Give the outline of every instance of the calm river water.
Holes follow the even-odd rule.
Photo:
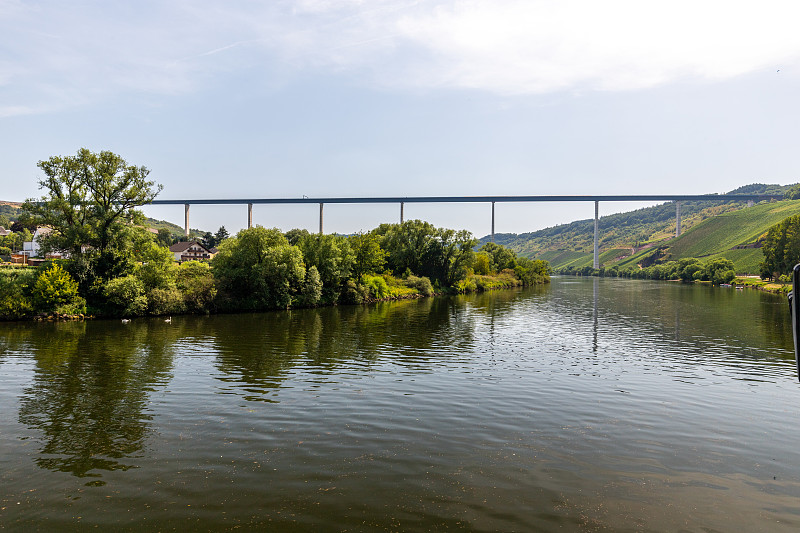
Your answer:
[[[800,390],[794,367],[786,298],[750,291],[631,280],[555,278],[549,287],[482,295],[261,314],[118,321],[48,324],[0,324],[0,529],[27,531],[71,531],[95,528],[142,531],[256,529],[280,531],[426,531],[442,529],[492,531],[796,531],[800,524]]]

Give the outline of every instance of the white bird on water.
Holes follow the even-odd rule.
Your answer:
[[[120,321],[125,324],[126,324],[130,322],[130,319],[124,318]]]
[[[171,323],[172,320],[171,315],[170,317],[164,320],[166,324],[167,323]]]

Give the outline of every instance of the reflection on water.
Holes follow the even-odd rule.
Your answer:
[[[790,325],[785,299],[761,293],[631,280],[555,278],[551,286],[522,291],[274,313],[142,320],[46,324],[0,324],[0,412],[17,414],[0,419],[0,525],[16,529],[74,530],[77,525],[150,530],[256,528],[278,530],[330,529],[457,530],[790,530],[800,525],[800,427],[796,422],[800,396],[794,372]]]
[[[71,473],[79,477],[89,476],[100,477],[99,470],[127,469],[134,465],[125,460],[141,450],[150,416],[147,412],[148,395],[153,386],[168,379],[173,355],[164,334],[144,323],[122,328],[111,327],[106,321],[90,325],[97,329],[87,336],[87,322],[69,322],[61,324],[46,324],[36,328],[25,340],[36,364],[32,383],[23,392],[19,406],[19,421],[40,432],[43,445],[35,462],[43,468]]]

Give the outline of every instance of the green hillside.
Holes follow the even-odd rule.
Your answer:
[[[670,202],[659,205],[606,216],[600,218],[601,238],[600,243],[601,250],[616,248],[640,248],[646,245],[658,244],[673,238],[675,231],[675,204]],[[569,251],[591,253],[593,248],[593,235],[594,223],[593,219],[585,219],[533,232],[521,234],[495,234],[495,242],[511,248],[524,257],[545,259],[545,253],[553,251]],[[684,232],[705,220],[727,212],[734,212],[747,206],[743,202],[683,202],[681,206],[682,229]],[[753,184],[732,190],[727,194],[785,194],[792,186]],[[488,235],[479,240],[484,243],[491,239]]]
[[[652,263],[689,257],[709,258],[724,257],[733,260],[740,273],[757,273],[762,258],[758,240],[771,226],[789,216],[800,213],[800,201],[762,202],[750,207],[740,202],[715,203],[711,202],[684,202],[681,207],[682,236],[675,240],[675,204],[671,202],[600,218],[600,264],[606,267],[616,266],[620,268],[646,266]],[[496,234],[495,242],[514,249],[519,255],[549,261],[554,269],[592,267],[594,220],[586,219],[525,234]],[[733,190],[728,194],[785,194],[792,186],[753,184]],[[486,243],[488,236],[480,240]]]
[[[694,257],[706,260],[713,258],[722,257],[733,261],[739,274],[758,274],[759,264],[763,259],[759,241],[769,228],[787,217],[800,214],[800,200],[785,200],[777,202],[762,203],[706,219],[685,232],[678,238],[665,241],[656,246],[641,249],[636,254],[620,257],[623,250],[616,248],[602,251],[600,255],[601,266],[607,267],[616,266],[621,269],[629,267],[646,266],[655,262],[662,262]],[[592,253],[568,253],[562,251],[560,255],[542,254],[552,258],[551,265],[555,270],[571,267],[580,268],[592,265],[593,259]]]
[[[705,220],[669,244],[669,258],[700,257],[727,251],[738,246],[755,245],[760,237],[773,225],[790,216],[800,214],[800,200],[786,200],[779,202],[765,203]]]

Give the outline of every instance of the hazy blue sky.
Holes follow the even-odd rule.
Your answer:
[[[152,179],[165,185],[161,198],[384,196],[520,194],[659,194],[723,192],[753,182],[789,184],[800,181],[800,3],[793,1],[497,1],[311,0],[285,1],[139,0],[135,2],[0,0],[0,200],[20,200],[37,195],[38,160],[75,153],[80,147],[119,152],[128,162],[149,167]],[[523,232],[593,215],[592,204],[505,204],[497,207],[497,232]],[[442,226],[469,229],[479,236],[489,233],[489,205],[406,205],[406,218],[423,218]],[[352,232],[399,219],[399,207],[327,205],[326,231]],[[255,207],[254,222],[267,226],[317,228],[317,206]],[[234,231],[246,224],[246,207],[193,206],[191,226],[214,230],[222,224]],[[147,209],[148,214],[182,223],[183,207]],[[635,206],[601,204],[601,215]]]

